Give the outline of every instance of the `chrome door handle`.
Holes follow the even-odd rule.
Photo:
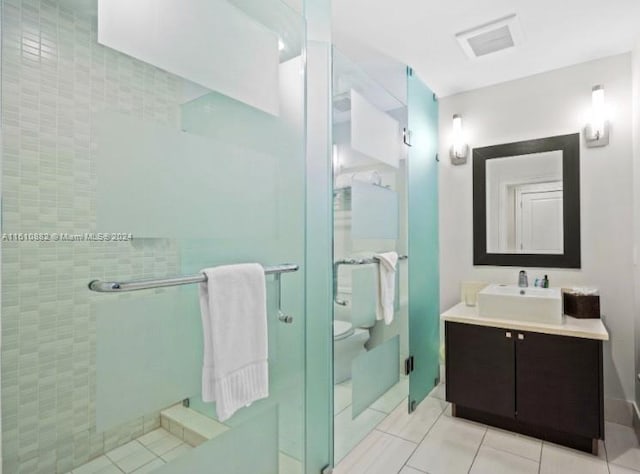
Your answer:
[[[282,299],[281,278],[281,274],[276,272],[274,281],[275,281],[277,289],[276,298],[276,308],[278,316],[278,320],[286,324],[291,324],[293,321],[293,317],[284,313],[282,310]]]

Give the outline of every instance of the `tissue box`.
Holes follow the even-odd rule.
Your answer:
[[[585,294],[581,292],[570,289],[563,289],[563,302],[564,314],[577,318],[590,319],[598,319],[601,317],[600,308],[600,301],[598,293],[592,291],[591,294]]]

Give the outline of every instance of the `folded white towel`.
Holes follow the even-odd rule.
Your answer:
[[[239,409],[259,399],[268,397],[268,344],[265,276],[263,267],[258,264],[239,264],[206,269],[202,271],[207,277],[207,281],[200,285],[200,301],[204,338],[204,356],[202,378],[202,397],[205,402],[215,401],[218,419],[223,422],[230,417]]]
[[[388,253],[376,254],[375,257],[378,261],[378,293],[377,320],[384,320],[388,326],[393,321],[395,309],[394,301],[395,297],[395,283],[396,267],[398,260],[398,254],[395,252],[386,252]]]

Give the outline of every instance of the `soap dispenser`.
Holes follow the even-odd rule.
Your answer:
[[[523,287],[528,287],[528,279],[526,271],[522,270],[519,273],[518,282],[518,286],[522,288]]]
[[[544,288],[549,288],[549,280],[547,275],[545,275],[543,280],[542,283],[543,283],[542,286]]]

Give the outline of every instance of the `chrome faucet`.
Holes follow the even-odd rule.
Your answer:
[[[518,286],[521,287],[528,287],[528,277],[526,271],[522,270],[519,273],[518,282]]]

